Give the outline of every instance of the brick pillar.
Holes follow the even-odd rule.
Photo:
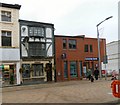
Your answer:
[[[70,62],[68,60],[68,80],[72,79],[70,77]]]

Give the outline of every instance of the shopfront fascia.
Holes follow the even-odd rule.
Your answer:
[[[45,59],[47,60],[43,59],[45,60],[30,61],[22,61],[21,67],[22,69],[21,76],[22,74],[22,82],[25,83],[34,82],[34,83],[38,82],[39,83],[41,82],[54,81],[54,68],[53,70],[54,66],[54,60],[53,58],[51,59]],[[48,71],[49,73],[47,66],[50,65],[51,65],[50,72],[52,74],[48,74]]]

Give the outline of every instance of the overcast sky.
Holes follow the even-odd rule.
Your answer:
[[[107,42],[107,43],[118,40],[118,4],[119,0],[0,0],[0,2],[12,4],[17,4],[21,5],[20,14],[20,19],[27,20],[36,21],[41,22],[50,23],[54,24],[55,28],[55,35],[69,35],[73,36],[78,35],[84,35],[87,37],[97,37],[96,25],[100,22],[104,20],[106,18],[110,16],[112,16],[114,17],[106,21],[99,26],[100,36],[102,38],[106,38]]]

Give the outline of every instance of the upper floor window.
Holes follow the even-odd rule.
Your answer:
[[[2,31],[1,42],[2,42],[2,46],[11,46],[12,45],[11,42],[11,31]]]
[[[90,47],[90,52],[93,52],[93,48],[91,44]]]
[[[91,45],[87,45],[87,43],[84,47],[84,51],[86,52],[90,52],[88,51],[93,52],[93,46]]]
[[[11,22],[11,12],[5,11],[1,11],[1,21]]]
[[[45,33],[44,30],[44,28],[38,27],[29,27],[29,35],[32,36],[42,36],[43,37]]]
[[[63,39],[63,49],[67,49],[67,40],[65,39]]]
[[[34,42],[30,42],[29,45],[29,56],[45,56],[45,44],[43,43],[41,43],[37,42],[39,43],[35,42],[34,44]]]
[[[76,40],[69,40],[69,49],[76,49]]]
[[[87,43],[84,48],[84,51],[87,52],[89,51]]]

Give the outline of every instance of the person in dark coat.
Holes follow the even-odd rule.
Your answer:
[[[94,72],[95,79],[98,80],[99,72],[99,71],[96,67],[96,70]]]
[[[91,73],[92,75],[91,69],[88,69],[87,72],[86,77],[90,79],[89,80],[91,79]]]
[[[94,78],[92,74],[91,77],[91,82],[94,82]]]

